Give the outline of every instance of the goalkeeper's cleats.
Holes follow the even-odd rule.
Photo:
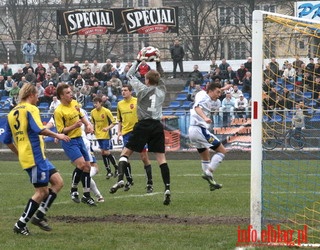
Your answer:
[[[214,181],[213,177],[208,175],[205,172],[202,176],[202,178],[208,182],[209,184],[210,191],[213,191],[217,189],[221,189],[222,188],[222,184],[219,184]]]

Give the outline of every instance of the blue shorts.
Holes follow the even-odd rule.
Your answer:
[[[122,136],[123,138],[123,147],[125,147],[127,143],[128,142],[130,137],[131,137],[132,133],[133,132],[130,132]],[[147,151],[148,147],[147,148],[147,144],[146,144],[142,152]]]
[[[111,150],[113,147],[111,141],[112,140],[106,139],[99,139],[98,140],[97,139],[99,146],[101,150]]]
[[[65,153],[71,161],[72,162],[81,157],[84,157],[85,161],[90,161],[89,154],[81,136],[76,138],[72,138],[70,141],[70,142],[61,141],[62,148],[64,149]]]
[[[56,172],[54,165],[48,160],[46,159],[42,161],[37,163],[37,165],[31,168],[25,169],[29,175],[30,181],[35,187],[39,187],[48,186],[48,185],[50,178],[50,173]]]

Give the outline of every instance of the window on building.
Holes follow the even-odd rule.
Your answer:
[[[148,7],[149,5],[149,0],[138,0],[138,7]]]
[[[245,24],[246,20],[246,14],[245,7],[220,7],[219,10],[219,17],[220,25],[223,26],[234,25]]]
[[[126,7],[124,8],[129,7],[133,7],[133,0],[123,0],[123,7]]]
[[[242,59],[246,58],[246,53],[247,49],[246,42],[240,41],[230,41],[229,44],[229,58],[236,59]]]
[[[139,34],[138,37],[139,45],[141,48],[146,47],[150,45],[149,42],[149,35],[147,34]]]
[[[131,34],[127,34],[129,35],[124,35],[123,38],[124,41],[123,46],[124,59],[127,61],[131,60],[132,59],[132,55],[131,55],[134,50],[134,42],[133,35]]]

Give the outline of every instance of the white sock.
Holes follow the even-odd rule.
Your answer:
[[[90,177],[91,177],[95,176],[98,172],[98,170],[95,166],[91,166],[90,171]]]
[[[211,161],[203,161],[202,159],[201,164],[201,165],[203,172],[206,172],[207,168],[208,169],[210,162]]]
[[[91,178],[91,181],[90,186],[91,190],[96,197],[102,196],[101,195],[101,194],[97,187],[97,186],[94,180]]]
[[[216,155],[215,153],[211,159],[210,166],[209,164],[209,169],[211,172],[215,171],[220,163],[221,163],[225,156],[223,153],[216,153]]]

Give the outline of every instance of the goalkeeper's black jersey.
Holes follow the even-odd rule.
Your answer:
[[[130,84],[133,88],[137,95],[137,108],[138,120],[146,120],[148,119],[161,120],[162,116],[162,105],[165,99],[166,89],[162,80],[160,80],[159,85],[151,86],[147,86],[140,81],[135,75],[136,68],[137,66],[137,62],[134,62],[127,74],[128,79]]]

